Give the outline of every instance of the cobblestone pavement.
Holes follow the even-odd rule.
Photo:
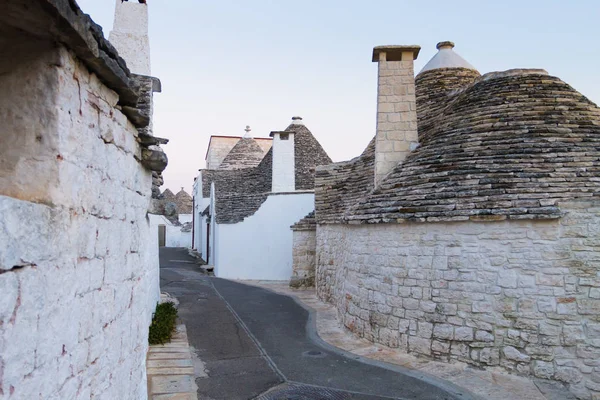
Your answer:
[[[211,400],[280,399],[313,399],[317,400],[340,399],[369,400],[397,399],[434,400],[478,399],[466,390],[422,372],[367,359],[329,345],[317,336],[313,321],[314,316],[290,297],[250,285],[204,276],[191,257],[183,249],[161,249],[161,288],[179,300],[179,315],[187,326],[189,342],[195,350],[195,354],[203,363],[202,373],[196,372],[195,382],[198,387],[198,398]]]

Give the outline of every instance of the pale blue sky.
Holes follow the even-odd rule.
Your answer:
[[[165,186],[176,192],[183,186],[189,191],[199,168],[203,168],[206,148],[211,134],[243,135],[245,126],[250,124],[256,137],[267,137],[270,131],[285,129],[293,115],[300,115],[335,162],[359,155],[375,132],[376,90],[376,65],[371,62],[372,48],[377,45],[398,44],[419,44],[422,50],[414,68],[418,71],[435,53],[436,42],[450,40],[456,43],[455,50],[482,73],[513,68],[543,68],[567,82],[595,102],[600,104],[600,0],[507,0],[499,2],[480,1],[324,0],[226,0],[210,1],[188,0],[147,0],[149,4],[152,71],[163,82],[163,93],[155,95],[155,135],[172,139],[165,148],[170,160],[165,176]],[[113,25],[114,0],[77,0],[81,8],[103,27],[106,37]]]

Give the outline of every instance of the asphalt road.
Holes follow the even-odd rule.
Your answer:
[[[351,399],[356,400],[408,399],[423,400],[472,400],[473,396],[446,382],[395,366],[363,359],[328,345],[318,337],[310,313],[291,298],[260,288],[204,275],[185,249],[162,248],[160,253],[161,275],[161,289],[180,300],[179,315],[186,325],[190,342],[205,365],[209,378],[197,377],[198,398],[202,400],[244,400],[248,399],[315,400]]]

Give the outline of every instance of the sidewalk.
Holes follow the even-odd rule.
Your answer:
[[[509,374],[499,369],[491,368],[484,370],[475,369],[467,364],[461,363],[450,364],[423,359],[404,353],[399,350],[382,346],[354,336],[339,325],[337,319],[337,312],[333,306],[318,299],[314,288],[308,289],[291,289],[286,282],[252,281],[241,281],[247,284],[256,286],[293,297],[301,304],[315,311],[316,326],[319,336],[326,342],[345,351],[367,358],[392,364],[419,371],[443,379],[468,390],[480,397],[490,400],[564,400],[576,399],[565,388],[559,385],[544,381],[533,381],[525,378]]]
[[[195,381],[195,376],[194,365],[188,341],[186,329],[185,325],[181,324],[176,327],[176,332],[173,336],[171,342],[164,345],[151,345],[147,357],[148,400],[197,400],[197,389]]]

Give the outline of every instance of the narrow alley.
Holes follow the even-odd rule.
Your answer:
[[[447,383],[390,365],[364,360],[333,347],[320,340],[314,329],[310,313],[289,297],[256,287],[203,275],[194,260],[185,249],[162,248],[160,253],[161,275],[161,289],[180,300],[179,315],[187,327],[190,344],[203,364],[208,377],[203,373],[197,376],[198,398],[202,400],[291,399],[354,399],[359,400],[404,399],[431,400],[473,399],[474,397]]]

